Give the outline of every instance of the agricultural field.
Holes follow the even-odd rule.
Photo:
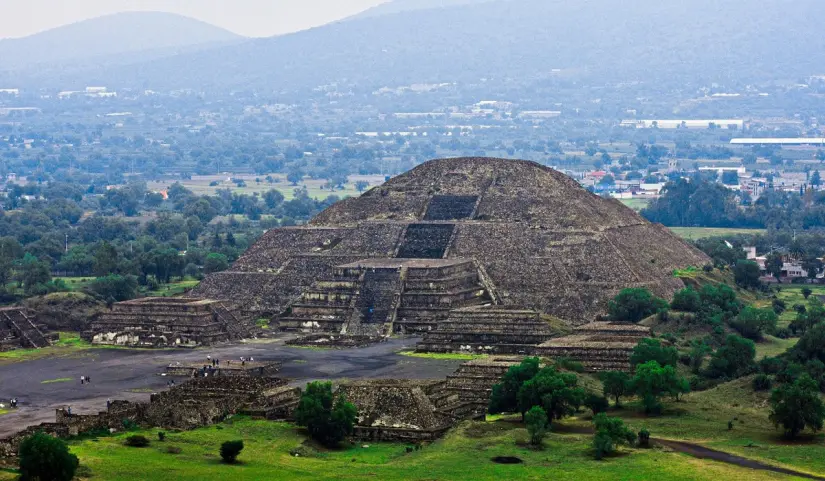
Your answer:
[[[384,177],[376,175],[368,176],[353,175],[348,177],[348,182],[343,189],[337,189],[331,190],[324,187],[327,182],[325,179],[312,179],[306,178],[296,186],[287,181],[284,174],[269,174],[272,182],[267,181],[267,174],[261,175],[228,175],[214,175],[192,176],[191,179],[178,180],[183,186],[199,195],[215,195],[218,189],[228,189],[234,193],[252,195],[256,193],[261,194],[272,189],[280,191],[288,201],[294,198],[294,190],[306,187],[309,196],[317,200],[322,200],[331,195],[335,195],[339,197],[351,197],[360,195],[355,186],[355,182],[362,181],[368,182],[369,188],[384,183]],[[147,188],[151,191],[164,191],[177,180],[147,182]],[[230,179],[242,179],[247,186],[240,187]],[[209,185],[215,183],[218,185]]]
[[[746,235],[763,234],[767,231],[763,229],[722,228],[688,227],[670,227],[669,229],[671,230],[680,237],[687,240],[696,240],[709,237],[723,236]]]

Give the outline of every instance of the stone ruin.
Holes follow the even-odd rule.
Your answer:
[[[430,352],[443,353],[458,352],[482,354],[517,354],[526,355],[534,352],[536,346],[558,335],[558,331],[551,328],[549,323],[536,311],[504,306],[480,306],[452,310],[447,319],[439,323],[436,328],[425,333],[422,341],[417,344],[416,350],[420,352]]]
[[[99,314],[92,319],[83,337],[95,344],[128,346],[133,347],[192,347],[212,345],[219,342],[242,339],[250,336],[253,331],[252,323],[236,315],[237,310],[226,306],[233,304],[211,299],[147,297],[139,299],[115,303],[110,310]]]
[[[280,371],[282,364],[276,361],[222,361],[219,365],[214,367],[209,363],[200,363],[196,362],[190,363],[173,362],[166,366],[164,374],[168,376],[179,377],[197,377],[204,368],[212,368],[207,370],[211,375],[222,376],[265,377],[274,377]]]
[[[273,324],[285,330],[371,336],[431,331],[450,318],[455,309],[483,305],[531,310],[580,326],[606,311],[607,301],[625,287],[647,287],[658,296],[669,297],[683,284],[671,275],[674,269],[706,264],[707,257],[662,226],[652,224],[616,200],[595,196],[566,175],[533,162],[485,158],[457,158],[429,161],[355,198],[347,199],[328,208],[303,226],[272,229],[265,234],[227,271],[210,275],[193,292],[194,296],[239,301],[249,315],[274,317]],[[465,345],[486,346],[498,340],[481,336],[476,341],[465,336]],[[492,330],[489,335],[499,335],[502,344],[508,344],[505,333]],[[445,326],[442,339],[432,344],[449,344]],[[504,310],[497,322],[511,322]]]
[[[493,386],[499,383],[509,368],[522,362],[525,356],[490,356],[490,357],[472,360],[461,364],[457,371],[447,377],[446,390],[457,397],[459,402],[473,406],[473,410],[481,415],[486,413]]]
[[[9,307],[5,308],[0,308],[0,351],[4,351],[19,348],[41,348],[50,346],[53,341],[57,340],[57,334],[44,334],[45,328],[37,325],[35,314],[27,309],[14,307]]]
[[[604,322],[594,322],[576,328],[571,335],[550,340],[539,345],[535,351],[536,355],[557,359],[565,358],[582,363],[585,369],[592,372],[607,371],[631,371],[630,357],[633,349],[642,338],[650,337],[650,328],[636,324]]]

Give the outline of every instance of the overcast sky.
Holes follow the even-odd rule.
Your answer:
[[[387,0],[0,0],[0,38],[19,37],[86,19],[113,13],[138,10],[171,12],[193,17],[246,36],[262,37],[305,29],[342,18],[382,3]]]

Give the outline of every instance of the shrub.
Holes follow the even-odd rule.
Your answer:
[[[809,299],[807,298],[812,294],[812,290],[808,287],[804,287],[801,291],[805,299]]]
[[[533,406],[525,415],[525,422],[530,438],[530,444],[534,446],[541,446],[542,443],[547,430],[548,422],[547,412],[541,406]]]
[[[594,394],[590,394],[585,401],[584,405],[591,410],[594,416],[598,414],[606,412],[609,407],[609,401],[605,397],[596,395]]]
[[[638,445],[643,448],[648,448],[650,439],[650,432],[646,428],[642,428],[638,434]]]
[[[775,357],[766,357],[759,361],[759,368],[760,372],[770,375],[775,375],[781,372],[786,367],[786,362],[779,358]]]
[[[161,431],[157,433],[158,439],[158,440],[162,442],[165,441],[166,433],[162,431]]]
[[[726,340],[724,345],[717,350],[711,358],[706,374],[708,377],[717,378],[736,378],[750,373],[755,368],[755,346],[753,341],[734,335],[729,335]]]
[[[694,312],[698,312],[701,307],[701,301],[698,293],[694,289],[687,287],[676,292],[671,303],[671,308],[678,311]]]
[[[783,339],[788,339],[792,337],[792,333],[790,329],[788,328],[780,328],[775,331],[774,335],[778,338]]]
[[[743,337],[756,341],[761,340],[764,333],[772,333],[776,328],[778,318],[776,313],[769,309],[761,309],[749,306],[741,311],[731,324]]]
[[[634,348],[631,357],[631,364],[634,366],[651,361],[655,361],[662,366],[676,366],[678,361],[678,352],[676,348],[672,347],[664,347],[659,340],[647,338],[641,340]]]
[[[786,437],[792,439],[805,429],[809,428],[814,431],[822,430],[825,417],[825,405],[820,396],[817,383],[806,374],[802,374],[793,384],[783,385],[773,391],[770,401],[772,408],[770,419],[777,427],[782,425]]]
[[[666,301],[652,295],[648,289],[644,288],[628,288],[621,291],[613,300],[609,301],[608,307],[610,318],[615,321],[634,322],[638,322],[647,317],[656,313],[661,309],[665,309],[669,306]]]
[[[777,315],[779,315],[783,313],[786,309],[787,308],[786,303],[782,300],[777,298],[772,300],[772,308]]]
[[[307,388],[303,393],[294,414],[298,425],[307,427],[311,437],[329,447],[334,447],[348,435],[352,434],[358,414],[356,407],[342,396],[334,397],[332,390],[332,384],[328,382],[313,382],[308,384]]]
[[[19,468],[21,481],[33,481],[37,480],[44,481],[71,481],[74,477],[79,464],[78,458],[69,452],[68,446],[64,441],[39,432],[24,439],[19,446]]]
[[[768,375],[764,374],[759,374],[755,376],[752,382],[753,389],[756,391],[766,391],[771,389],[772,385],[772,380]]]
[[[584,367],[582,363],[568,358],[562,358],[557,361],[558,366],[562,369],[579,373],[584,373]]]
[[[127,437],[124,443],[126,446],[135,447],[144,447],[149,446],[150,442],[149,439],[142,435],[134,435]]]
[[[593,420],[596,432],[593,443],[596,459],[602,459],[603,457],[612,453],[617,445],[628,444],[632,444],[636,439],[636,434],[626,427],[621,419],[610,417],[603,413],[595,416]]]
[[[237,460],[238,455],[240,454],[244,447],[243,441],[239,440],[233,441],[227,441],[222,444],[220,448],[220,455],[223,461],[228,464],[234,464]]]

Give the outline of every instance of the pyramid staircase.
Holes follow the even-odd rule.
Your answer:
[[[41,348],[51,346],[50,342],[33,321],[31,316],[23,309],[15,308],[0,309],[0,322],[6,324],[8,330],[18,337],[22,347],[31,348]]]

